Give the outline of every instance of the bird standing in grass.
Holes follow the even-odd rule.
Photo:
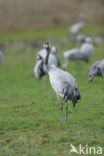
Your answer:
[[[4,55],[3,57],[3,53],[0,49],[0,63],[2,63],[3,59]]]
[[[94,48],[93,44],[88,41],[84,42],[80,47],[80,52],[83,56],[83,60],[86,62],[89,62],[94,50]]]
[[[92,43],[86,42],[84,43],[79,47],[81,48],[76,48],[70,49],[66,51],[65,51],[63,55],[64,55],[65,62],[63,66],[64,69],[66,69],[68,65],[69,62],[72,61],[77,61],[81,60],[87,63],[88,62],[89,62],[91,57],[93,53],[94,47]]]
[[[80,21],[80,22],[74,24],[70,27],[69,32],[70,34],[73,38],[77,36],[75,35],[79,35],[78,34],[83,27],[85,26],[85,22],[84,21]]]
[[[81,97],[78,89],[77,86],[76,82],[73,76],[69,73],[56,67],[55,65],[49,65],[48,63],[50,52],[51,47],[49,43],[47,41],[44,45],[44,49],[45,48],[47,52],[46,57],[44,64],[46,72],[48,73],[50,82],[52,87],[56,94],[59,101],[60,106],[62,114],[62,120],[63,118],[63,108],[65,105],[65,115],[66,113],[65,117],[67,121],[68,109],[68,100],[71,100],[73,105],[73,107],[75,107],[77,102]]]
[[[80,54],[80,49],[78,48],[71,48],[73,49],[68,49],[70,50],[65,51],[63,55],[64,55],[65,62],[63,66],[63,69],[66,69],[70,61],[78,61],[83,59],[83,56],[81,52]]]
[[[99,61],[98,61],[93,64],[90,69],[89,76],[89,81],[93,81],[93,80],[95,76],[104,77],[104,59]]]

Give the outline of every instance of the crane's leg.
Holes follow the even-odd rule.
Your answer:
[[[57,105],[59,108],[60,111],[61,103],[61,98],[57,95],[59,94],[56,94],[58,99],[58,101]]]
[[[61,114],[61,118],[62,124],[64,122],[64,118],[63,105],[63,101],[60,100],[60,106]]]
[[[45,74],[42,80],[43,82],[43,86],[44,90],[48,90],[47,89],[48,78],[47,74]],[[47,96],[48,95],[49,98],[49,92],[44,92]]]
[[[68,103],[66,101],[65,106],[65,119],[67,123],[68,111]]]

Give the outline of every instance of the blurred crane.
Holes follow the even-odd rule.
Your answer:
[[[2,63],[4,56],[2,51],[0,49],[0,63]]]
[[[89,73],[89,81],[93,81],[93,80],[95,76],[104,77],[104,59],[102,60],[100,60],[94,63],[91,67]]]
[[[78,35],[81,30],[85,25],[85,22],[84,21],[80,21],[80,22],[73,24],[69,29],[69,34],[74,38]]]
[[[70,49],[66,51],[65,51],[63,55],[64,55],[65,62],[63,66],[64,69],[66,69],[68,65],[69,61],[76,61],[81,60],[85,62],[89,62],[91,57],[92,56],[94,47],[92,43],[86,42],[84,43],[79,47],[81,48],[76,48]]]

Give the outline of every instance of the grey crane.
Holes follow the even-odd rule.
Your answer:
[[[69,32],[72,37],[75,37],[77,34],[78,36],[78,34],[83,27],[85,26],[85,22],[84,21],[80,21],[80,22],[74,24],[70,27]]]
[[[87,42],[83,43],[80,47],[80,52],[83,56],[83,60],[86,62],[89,62],[94,50],[94,48],[93,44],[89,42]]]
[[[33,72],[35,76],[37,79],[41,79],[46,73],[44,66],[44,62],[46,57],[47,52],[46,49],[43,49],[39,51],[37,55],[37,61],[34,67]],[[56,54],[56,48],[54,46],[51,48],[51,52],[49,58],[48,64],[50,65],[55,64],[56,66],[60,65],[60,62]]]
[[[83,34],[78,34],[75,38],[76,42],[81,44],[85,42],[93,43],[93,41],[91,37],[92,36],[90,36]]]
[[[94,63],[91,67],[89,73],[89,81],[93,81],[94,77],[97,76],[104,77],[104,59],[102,60],[100,60]]]
[[[80,54],[80,49],[78,48],[74,48],[70,49],[66,51],[65,51],[63,55],[64,55],[65,62],[63,66],[64,69],[66,69],[68,65],[69,61],[76,61],[84,59],[83,58],[83,56],[81,52]]]
[[[62,114],[62,120],[63,118],[63,107],[65,106],[66,121],[67,121],[68,109],[68,100],[71,100],[73,105],[73,107],[75,107],[77,102],[81,97],[79,91],[77,87],[77,84],[74,77],[69,73],[63,70],[62,70],[54,65],[49,65],[48,63],[51,47],[49,42],[46,42],[44,45],[45,50],[46,48],[47,53],[45,61],[45,67],[47,72],[49,76],[50,83],[52,87],[56,94],[59,101],[60,106]]]
[[[0,49],[0,63],[2,63],[4,56],[2,51]]]
[[[47,73],[44,71],[43,64],[44,63],[42,57],[38,55],[38,60],[33,70],[33,74],[34,73],[36,78],[39,79],[40,79]]]
[[[91,57],[93,53],[94,47],[92,43],[86,42],[84,43],[79,47],[81,48],[76,48],[70,49],[66,51],[65,51],[63,55],[64,55],[65,62],[63,66],[64,68],[65,70],[68,65],[69,61],[76,61],[81,60],[85,62],[89,62]]]

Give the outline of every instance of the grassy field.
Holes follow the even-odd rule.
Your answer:
[[[70,153],[70,144],[74,145],[78,148],[79,144],[93,146],[97,147],[98,146],[104,147],[104,79],[96,78],[93,83],[88,83],[88,74],[89,68],[96,60],[104,58],[104,43],[99,45],[95,46],[94,54],[89,64],[86,64],[80,61],[77,66],[74,62],[69,64],[68,71],[73,74],[77,81],[81,93],[82,99],[78,103],[75,109],[72,108],[71,102],[69,102],[69,109],[70,111],[67,124],[62,124],[60,121],[60,116],[61,114],[57,107],[57,100],[56,96],[51,87],[48,80],[43,79],[40,81],[35,78],[33,74],[33,69],[35,62],[35,56],[38,50],[38,49],[42,48],[42,45],[34,50],[29,44],[25,44],[22,40],[35,40],[35,38],[42,38],[43,42],[48,39],[58,47],[58,54],[61,59],[62,57],[62,52],[67,48],[73,46],[70,42],[63,45],[61,38],[67,37],[67,33],[66,29],[60,29],[58,30],[53,30],[34,32],[25,32],[9,34],[0,34],[0,41],[6,45],[4,52],[4,62],[0,66],[0,156],[66,156],[74,156],[74,154]],[[88,27],[90,28],[86,28],[85,32],[93,33],[93,36],[102,30],[99,28]]]

